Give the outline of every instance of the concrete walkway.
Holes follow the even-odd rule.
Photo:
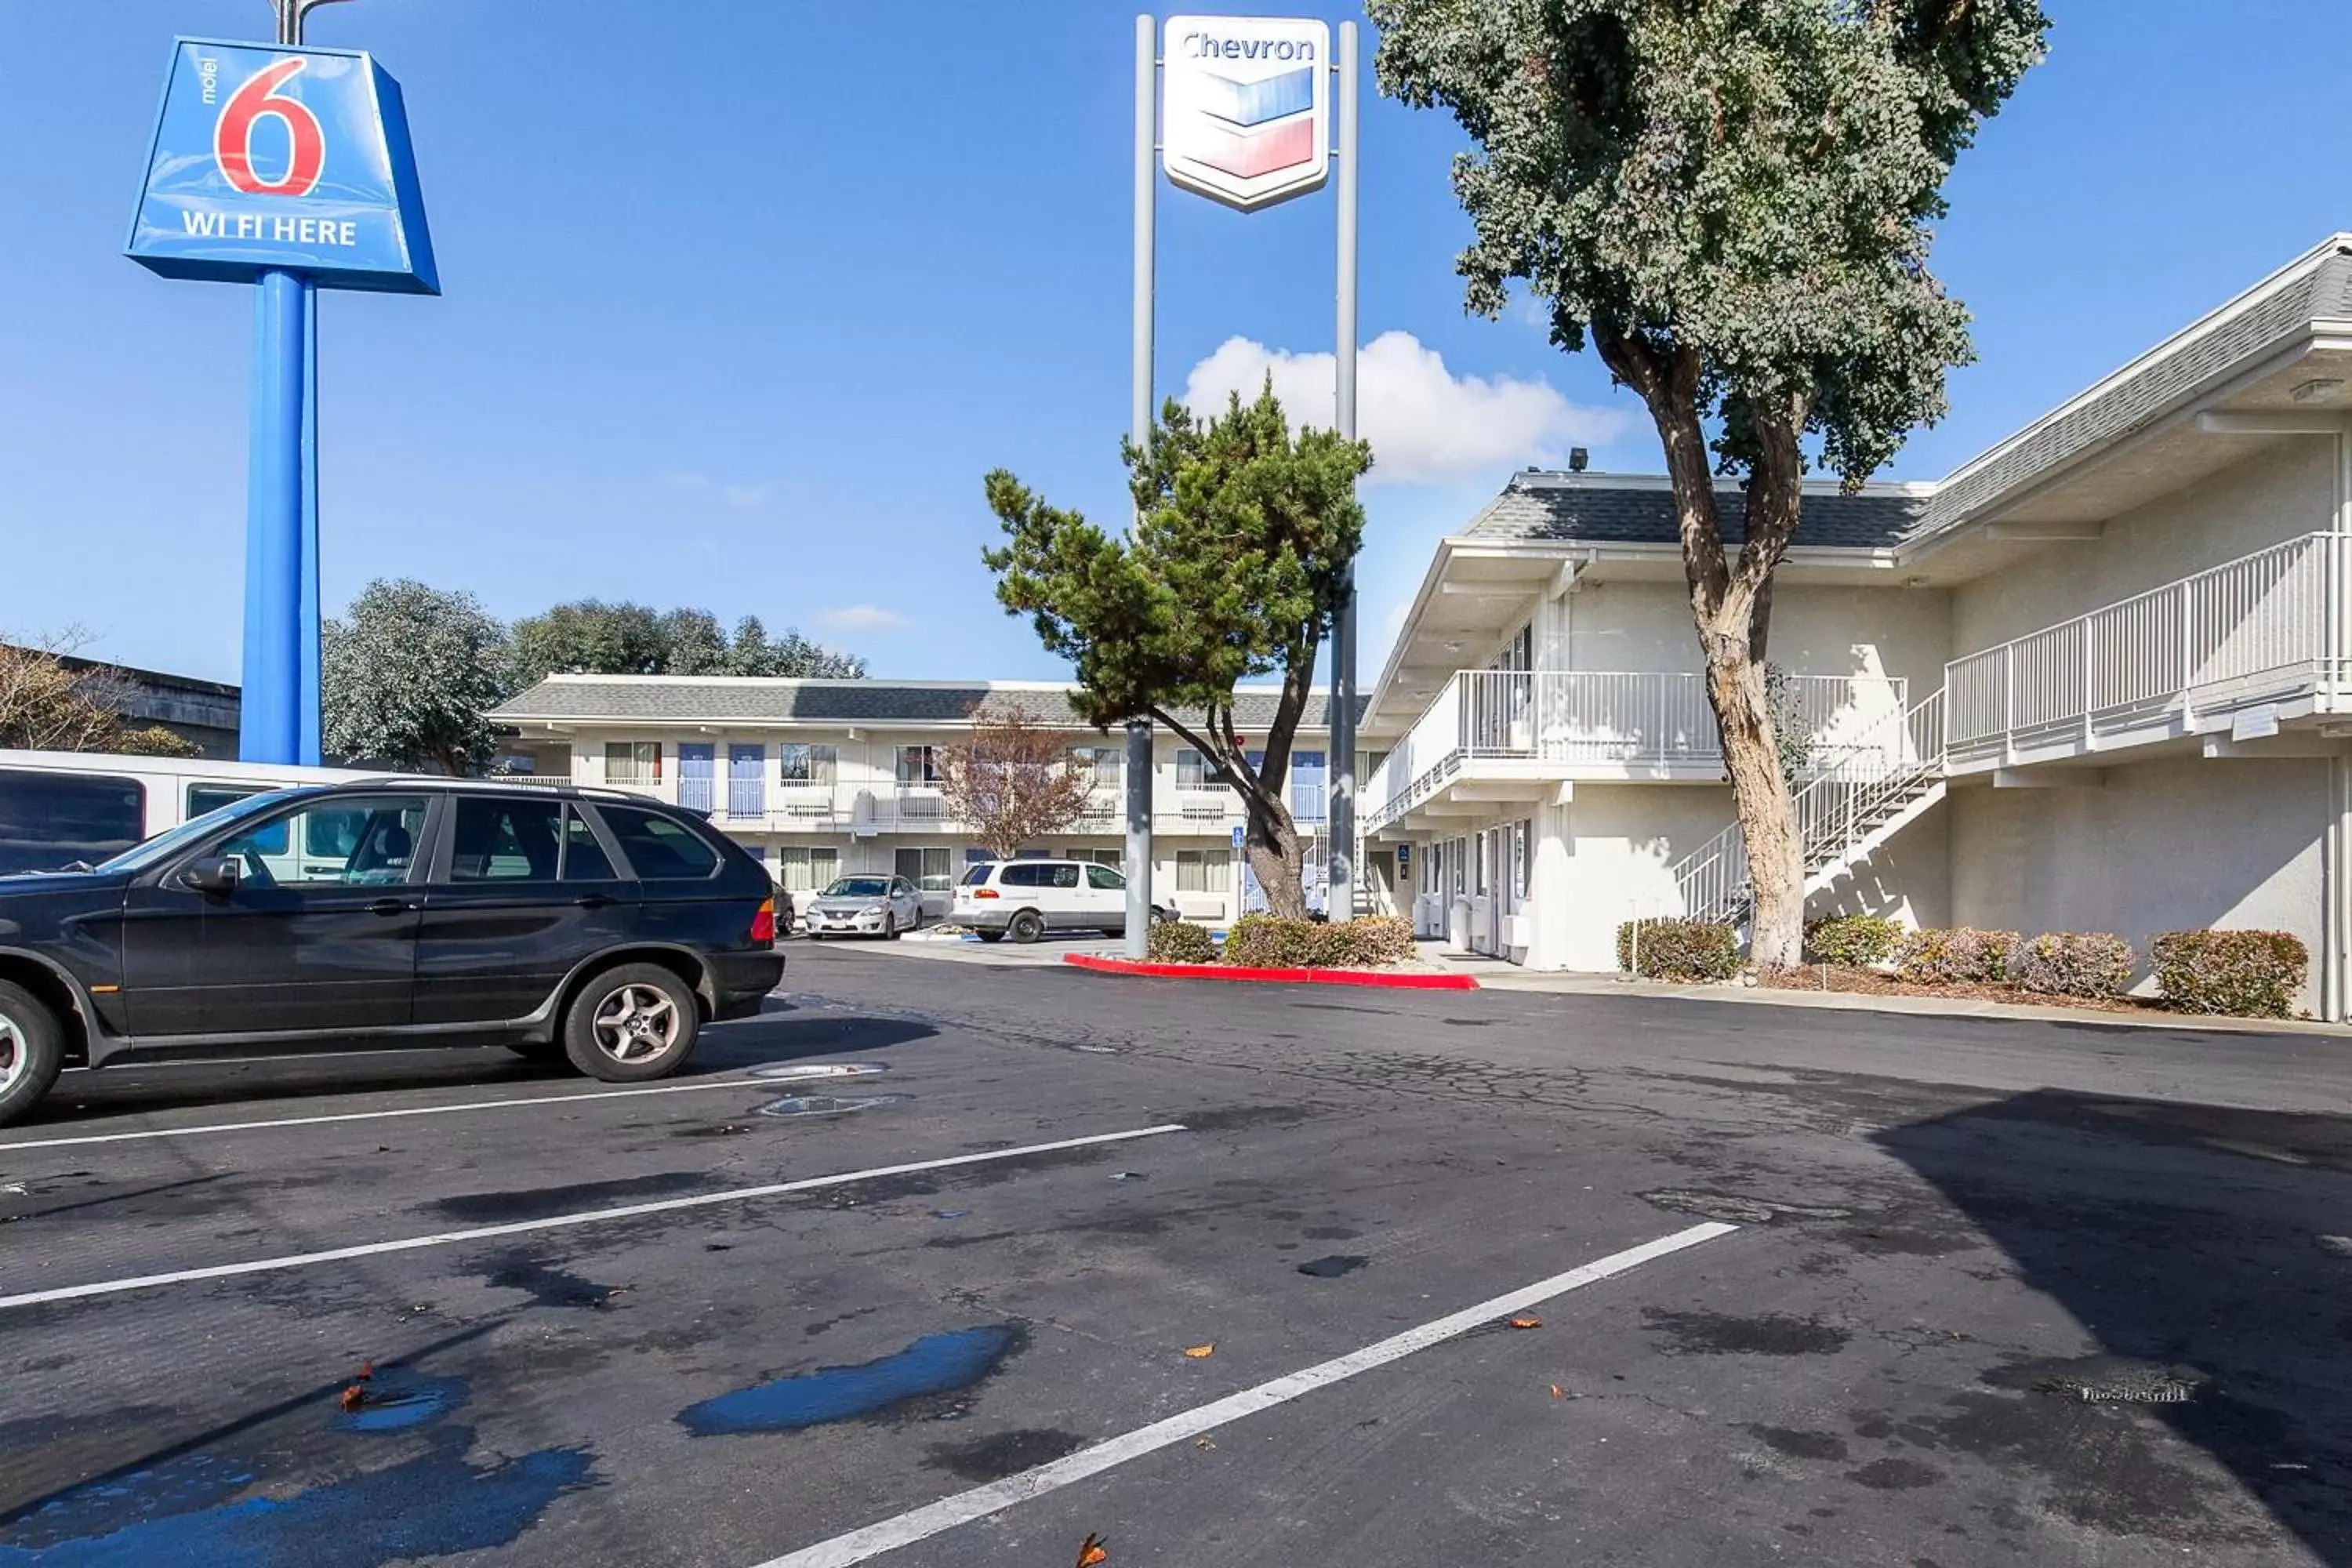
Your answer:
[[[1438,966],[1475,975],[1482,988],[1555,994],[1652,997],[1935,1016],[1962,1016],[2016,1021],[2050,1021],[2104,1026],[2261,1034],[2295,1034],[2352,1038],[2352,1026],[2315,1021],[2261,1019],[2156,1012],[2121,1013],[2084,1007],[2007,1004],[1966,997],[1806,991],[1729,984],[1682,984],[1643,979],[1614,973],[1532,972],[1500,959],[1442,952],[1438,942],[1418,942],[1422,959]]]

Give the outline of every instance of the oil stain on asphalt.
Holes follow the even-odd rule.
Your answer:
[[[0,1568],[142,1568],[159,1563],[202,1563],[207,1568],[363,1568],[511,1546],[561,1495],[593,1482],[593,1459],[583,1449],[541,1449],[477,1467],[464,1458],[475,1440],[470,1426],[432,1424],[465,1401],[461,1380],[384,1375],[386,1400],[371,1424],[367,1408],[337,1415],[339,1429],[364,1434],[425,1429],[427,1450],[396,1465],[285,1495],[247,1495],[264,1480],[257,1465],[204,1451],[184,1454],[140,1469],[103,1476],[0,1522]]]
[[[833,1367],[768,1381],[698,1403],[680,1413],[676,1420],[697,1436],[790,1431],[887,1413],[951,1416],[964,1413],[961,1404],[924,1412],[920,1405],[976,1385],[1026,1343],[1026,1334],[1018,1325],[1002,1324],[927,1335],[891,1355],[863,1363]]]

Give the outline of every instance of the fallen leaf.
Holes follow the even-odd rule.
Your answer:
[[[347,1412],[354,1412],[361,1408],[367,1397],[367,1391],[363,1384],[354,1383],[342,1390],[339,1401],[341,1409]]]
[[[1196,1447],[1204,1450],[1213,1450],[1216,1447],[1212,1440],[1204,1436],[1195,1439]],[[2295,1467],[2276,1466],[2273,1468],[2309,1468],[2307,1467]]]
[[[1185,1348],[1182,1352],[1187,1357],[1192,1359],[1205,1359],[1213,1355],[1215,1345],[1212,1342],[1197,1346]]]
[[[373,1368],[372,1361],[364,1363],[357,1375],[359,1381],[363,1383],[372,1380],[373,1373]]]
[[[1550,1396],[1555,1399],[1562,1399],[1566,1397],[1564,1389],[1559,1385],[1555,1384],[1550,1385]]]
[[[1084,1542],[1075,1568],[1095,1568],[1108,1562],[1108,1556],[1106,1544],[1100,1537],[1090,1533]]]
[[[1540,1319],[1529,1314],[1519,1314],[1507,1319],[1507,1325],[1511,1328],[1518,1330],[1528,1330],[1539,1328],[1543,1325]]]

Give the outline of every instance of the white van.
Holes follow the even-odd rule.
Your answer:
[[[1050,931],[1094,931],[1116,938],[1125,931],[1127,881],[1119,868],[1094,862],[1066,859],[1021,859],[971,864],[955,889],[951,920],[974,930],[983,942],[999,942],[1009,936],[1016,942],[1034,942]],[[1154,919],[1173,919],[1173,912],[1155,909]]]
[[[377,772],[99,753],[0,751],[0,876],[32,870],[56,870],[79,862],[95,864],[153,836],[234,801],[278,787],[383,776]]]

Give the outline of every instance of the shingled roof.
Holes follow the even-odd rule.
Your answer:
[[[1528,470],[1517,475],[1465,532],[1470,540],[1675,544],[1680,541],[1676,513],[1668,481],[1659,477]],[[1857,494],[1838,493],[1828,487],[1807,487],[1795,543],[1801,546],[1859,549],[1890,549],[1917,531],[1925,521],[1930,497],[1923,487],[1872,484]],[[1721,529],[1727,542],[1743,541],[1747,496],[1738,486],[1726,482],[1717,489]]]
[[[493,710],[491,718],[503,722],[563,721],[684,723],[929,725],[960,722],[980,704],[1018,711],[1045,723],[1085,727],[1068,702],[1072,687],[1038,683],[961,683],[827,679],[557,675],[549,677]],[[1235,725],[1242,731],[1263,731],[1273,720],[1278,694],[1271,689],[1243,688],[1237,693]],[[1328,696],[1319,691],[1309,697],[1303,727],[1321,730],[1328,725]]]

